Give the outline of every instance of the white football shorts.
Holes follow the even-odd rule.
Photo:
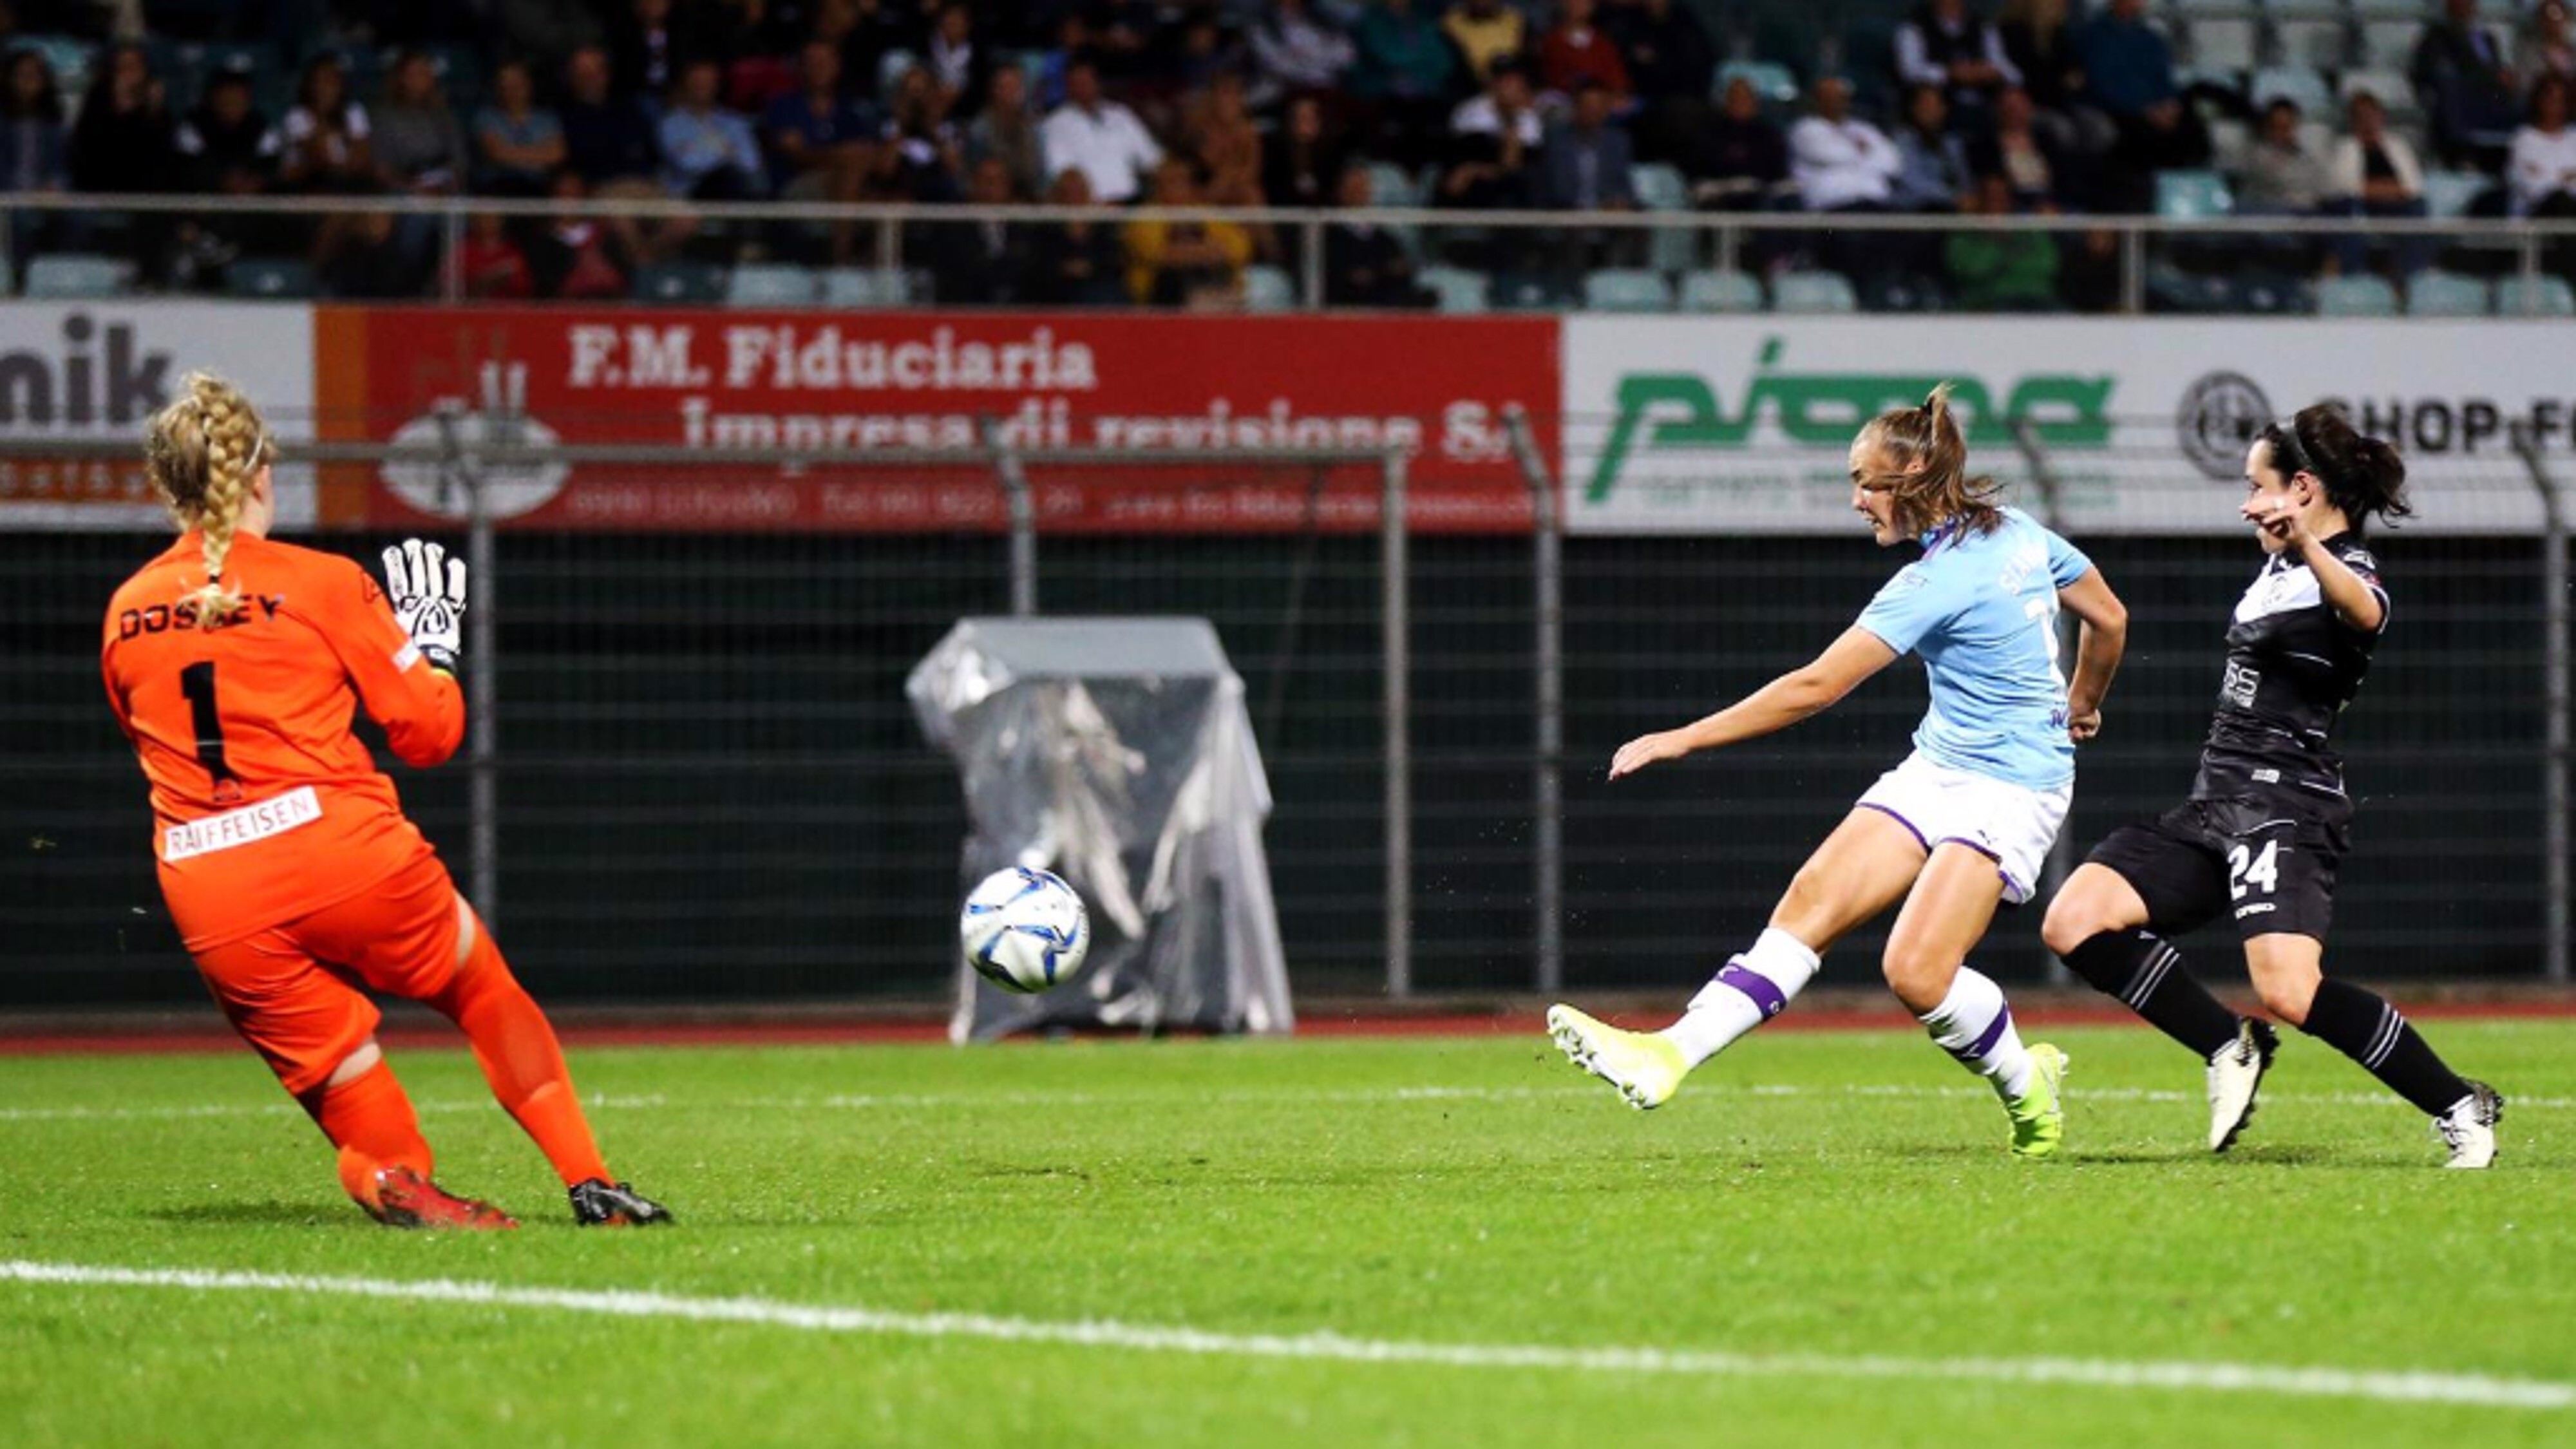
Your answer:
[[[1857,802],[1857,806],[1882,811],[1907,827],[1929,851],[1946,842],[1960,842],[1993,859],[2003,884],[2003,901],[2016,906],[2028,902],[2037,886],[2047,857],[2072,805],[2072,781],[2051,791],[2037,791],[2016,784],[1938,764],[1917,752],[1880,778]]]

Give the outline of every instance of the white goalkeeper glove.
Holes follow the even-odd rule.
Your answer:
[[[461,559],[449,559],[442,544],[411,538],[383,551],[389,598],[396,617],[422,655],[436,668],[455,674],[462,645],[461,620],[466,604],[466,563]]]

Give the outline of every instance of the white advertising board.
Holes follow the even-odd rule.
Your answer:
[[[169,521],[142,478],[142,444],[147,419],[179,391],[188,372],[205,369],[242,387],[281,442],[311,439],[315,406],[313,310],[301,304],[86,302],[0,302],[0,437],[61,436],[109,438],[133,443],[132,461],[0,458],[0,527],[113,530],[166,528]],[[292,465],[275,470],[279,527],[309,528],[316,513],[316,492],[310,466]]]
[[[1569,529],[1591,533],[1827,533],[1860,527],[1850,508],[1847,445],[1862,421],[1886,407],[1919,403],[1937,382],[1949,380],[1968,426],[1972,467],[2006,482],[2012,500],[2041,513],[2044,497],[2009,419],[2023,418],[2057,485],[2056,515],[2069,533],[2187,534],[2235,531],[2245,445],[2263,424],[2317,401],[2341,400],[2364,431],[2393,440],[2405,455],[2418,517],[2405,526],[2428,533],[2518,533],[2539,527],[2540,498],[2508,430],[2527,427],[2563,486],[2576,487],[2576,327],[2563,321],[2147,320],[2063,318],[1576,318],[1565,322],[1563,460]]]

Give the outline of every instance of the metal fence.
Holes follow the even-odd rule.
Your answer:
[[[28,288],[62,296],[132,288],[182,228],[220,227],[239,237],[244,255],[288,262],[200,284],[244,297],[313,295],[322,280],[296,260],[313,247],[303,228],[329,217],[384,216],[415,229],[388,244],[416,248],[427,268],[420,295],[472,301],[459,270],[427,261],[459,255],[475,216],[527,223],[577,217],[629,225],[671,258],[634,278],[635,300],[781,306],[1030,305],[1030,299],[938,295],[939,262],[985,225],[1014,229],[1166,222],[1227,223],[1260,240],[1264,255],[1237,304],[1259,310],[1316,310],[1349,303],[1328,295],[1326,262],[1331,234],[1357,220],[1390,231],[1420,264],[1428,301],[1444,310],[1976,310],[1921,284],[1941,274],[1940,247],[1952,236],[2023,236],[2102,241],[2098,284],[2066,284],[2058,309],[2134,313],[2418,312],[2428,315],[2567,315],[2576,220],[2454,216],[2415,218],[2219,215],[2191,206],[2171,215],[1810,213],[1793,210],[1467,210],[1400,204],[1355,211],[1284,207],[938,206],[618,200],[545,201],[488,197],[228,197],[215,215],[200,196],[0,194],[1,249],[42,234],[44,248],[106,264]],[[2444,268],[2424,294],[2321,273],[2336,242]],[[1763,275],[1819,268],[1853,288],[1765,285]]]
[[[1010,449],[989,432],[981,455],[515,447],[455,437],[432,449],[321,443],[301,457],[435,463],[472,496],[487,469],[569,459],[673,488],[733,467],[843,489],[944,487],[993,505],[950,530],[907,534],[544,531],[477,518],[454,537],[475,564],[473,733],[464,769],[397,774],[408,805],[503,932],[524,975],[561,1000],[841,999],[936,993],[946,985],[963,816],[949,766],[921,743],[900,689],[905,672],[961,614],[1183,612],[1213,618],[1241,673],[1278,804],[1268,832],[1284,934],[1300,990],[1427,993],[1685,986],[1756,931],[1789,873],[1903,743],[1923,703],[1919,669],[1904,663],[1819,720],[1738,750],[1608,787],[1600,770],[1620,740],[1696,716],[1811,656],[1853,617],[1895,562],[1852,538],[1770,535],[1562,536],[1549,460],[1513,419],[1534,526],[1502,535],[1407,530],[1401,449],[1324,449],[1192,458]],[[2544,530],[2388,537],[2383,544],[2398,614],[2345,734],[2361,819],[2332,944],[2338,967],[2368,976],[2566,978],[2567,558],[2563,510],[2538,450],[2463,483],[2454,507],[2544,499]],[[153,886],[142,784],[99,696],[95,633],[106,597],[160,542],[132,531],[0,534],[10,597],[0,869],[0,1006],[181,1002],[195,993]],[[2242,537],[2081,538],[2132,611],[2133,638],[2102,740],[2087,749],[2062,857],[2185,790],[2217,677],[2225,615],[2258,559]],[[1056,501],[1097,489],[1170,493],[1222,511],[1257,493],[1275,526],[1215,533],[1058,528]],[[1979,960],[2025,979],[2050,969],[2030,911],[1999,924]],[[2026,432],[2015,496],[2046,514],[2051,459]],[[16,438],[0,458],[95,455],[100,443]],[[1873,933],[1834,958],[1843,980],[1872,980]],[[372,563],[382,537],[330,532],[309,541]],[[1547,419],[1571,435],[1608,419]]]

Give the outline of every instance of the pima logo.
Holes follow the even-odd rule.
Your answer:
[[[19,349],[0,351],[0,427],[121,427],[141,420],[168,402],[168,376],[174,359],[170,353],[140,346],[135,325],[120,321],[101,328],[87,312],[71,312],[62,320],[58,344],[49,350]]]
[[[2220,371],[2205,375],[2186,389],[2178,407],[2177,426],[2180,445],[2186,457],[2207,477],[2230,482],[2241,477],[2245,455],[2256,434],[2273,419],[2272,407],[2260,386],[2239,373]]]

